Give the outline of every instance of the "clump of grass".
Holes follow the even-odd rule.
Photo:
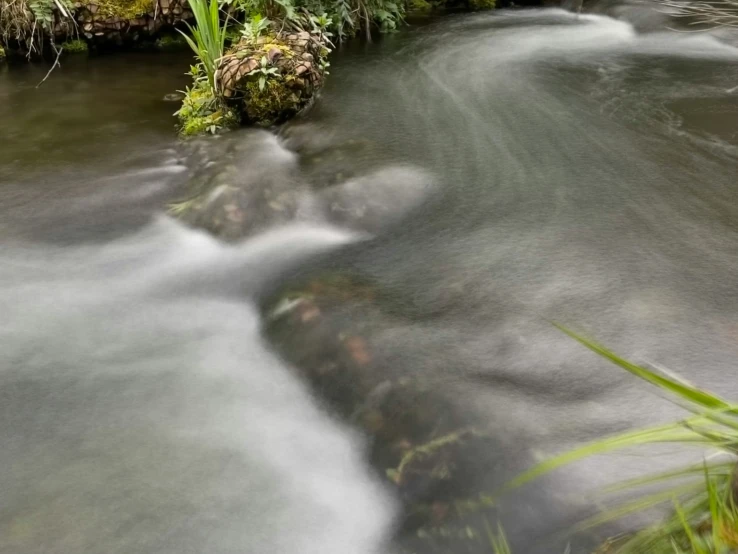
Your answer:
[[[61,44],[61,46],[64,50],[65,53],[85,53],[89,51],[88,44],[84,40],[78,39],[68,40]]]
[[[192,37],[180,31],[183,38],[196,55],[197,63],[188,73],[194,78],[192,86],[183,91],[185,95],[182,106],[174,115],[178,117],[180,122],[180,135],[191,136],[208,132],[214,134],[222,129],[235,126],[240,122],[237,114],[220,100],[216,90],[215,74],[218,63],[223,56],[226,37],[227,17],[221,24],[221,13],[218,0],[188,0],[195,19],[195,26],[186,23]]]
[[[190,0],[189,5],[195,19],[194,27],[186,23],[192,37],[180,31],[182,35],[195,54],[204,71],[209,85],[215,96],[215,72],[217,68],[217,62],[223,57],[226,34],[226,22],[221,23],[221,15],[218,0]]]
[[[547,460],[517,477],[507,487],[516,487],[560,467],[593,455],[633,446],[661,443],[679,443],[713,450],[723,456],[709,456],[703,464],[629,481],[610,489],[616,491],[658,484],[666,488],[582,522],[581,528],[589,527],[642,511],[665,502],[672,502],[674,509],[670,517],[635,534],[612,541],[604,552],[623,554],[730,554],[738,551],[738,488],[736,466],[738,451],[738,405],[672,376],[665,375],[625,360],[604,347],[565,328],[559,328],[589,349],[636,376],[666,392],[693,415],[675,423],[624,433],[589,444]]]

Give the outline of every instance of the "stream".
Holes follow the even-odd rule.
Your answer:
[[[552,320],[572,327],[632,360],[664,367],[727,398],[738,398],[735,376],[738,331],[738,35],[667,32],[664,16],[638,4],[619,3],[579,16],[555,9],[452,15],[407,28],[369,45],[356,40],[334,53],[325,90],[308,114],[274,132],[248,129],[185,143],[177,140],[172,115],[179,105],[162,98],[187,84],[188,53],[135,53],[67,60],[40,86],[46,66],[0,68],[0,554],[252,553],[257,554],[421,553],[402,524],[402,501],[369,461],[373,439],[351,420],[337,415],[328,399],[342,394],[313,388],[299,368],[310,355],[330,362],[333,348],[292,327],[286,342],[270,330],[289,305],[274,297],[316,275],[347,275],[371,286],[370,303],[347,295],[337,304],[302,313],[302,323],[318,317],[361,334],[352,357],[427,383],[437,397],[492,430],[483,470],[468,487],[491,492],[544,457],[616,432],[678,418],[682,411],[646,385],[583,348],[554,327]],[[504,497],[496,513],[516,553],[589,552],[614,529],[572,538],[559,535],[601,505],[593,493],[603,485],[701,457],[674,445],[648,453],[629,451],[585,460]],[[244,190],[246,209],[229,211],[219,240],[164,213],[204,183]],[[492,552],[490,545],[447,552]]]

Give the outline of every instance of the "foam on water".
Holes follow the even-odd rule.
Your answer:
[[[340,245],[352,237],[331,229],[295,227],[228,248],[202,234],[162,220],[129,237],[103,245],[60,248],[33,246],[0,250],[0,344],[0,553],[152,553],[215,552],[368,554],[380,551],[393,508],[364,466],[361,440],[328,417],[286,366],[279,362],[260,340],[258,315],[245,298],[224,298],[217,286],[230,278],[247,287],[275,277],[308,256]]]

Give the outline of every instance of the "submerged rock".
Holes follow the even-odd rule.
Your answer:
[[[484,530],[485,517],[494,518],[494,501],[480,485],[486,475],[495,469],[494,453],[498,446],[487,424],[477,418],[475,412],[456,402],[453,383],[413,372],[382,339],[388,330],[398,331],[406,323],[389,291],[355,275],[328,272],[317,275],[293,287],[276,292],[263,306],[267,319],[265,335],[281,355],[290,362],[336,414],[362,431],[369,438],[371,463],[403,506],[398,538],[408,552],[441,553],[488,553],[489,547]]]
[[[323,83],[326,65],[325,58],[329,51],[326,40],[323,36],[302,31],[295,33],[279,32],[252,39],[244,39],[232,47],[221,60],[216,73],[216,83],[221,99],[237,110],[243,124],[271,125],[290,119],[304,109],[312,102]]]

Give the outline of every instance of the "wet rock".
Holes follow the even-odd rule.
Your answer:
[[[318,197],[322,203],[330,221],[337,224],[375,233],[395,223],[409,212],[422,204],[432,187],[432,178],[425,172],[409,166],[396,166],[382,169],[365,176],[355,178],[338,185],[325,189],[319,193]]]
[[[493,506],[492,498],[479,488],[480,478],[495,467],[485,453],[496,450],[496,445],[485,425],[453,400],[453,386],[435,381],[432,377],[414,374],[401,364],[391,362],[392,356],[378,340],[382,328],[404,325],[402,319],[386,310],[392,299],[370,283],[347,275],[325,274],[275,295],[264,307],[268,322],[266,332],[269,339],[341,418],[352,423],[370,437],[372,464],[404,504],[402,543],[412,546],[410,551],[437,552],[488,552],[489,543],[484,544],[483,519]]]
[[[191,178],[187,198],[170,206],[171,212],[190,225],[204,229],[225,240],[236,241],[268,228],[297,219],[297,214],[307,190],[297,177],[297,160],[295,155],[284,148],[273,135],[264,131],[253,131],[229,140],[224,138],[216,143],[195,143],[190,157],[197,168]]]

